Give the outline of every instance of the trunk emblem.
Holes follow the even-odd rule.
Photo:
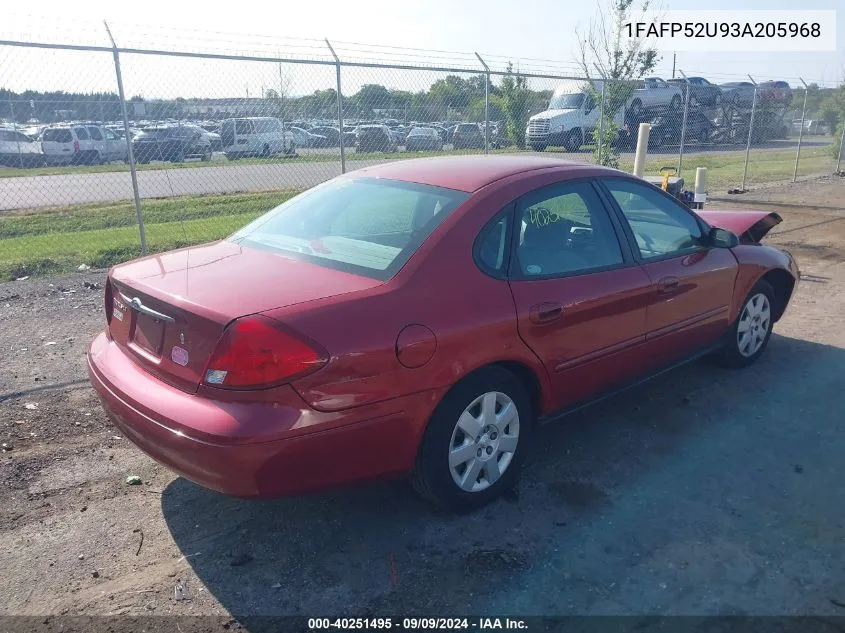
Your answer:
[[[171,353],[171,358],[173,362],[181,366],[187,366],[189,358],[189,354],[187,350],[181,347],[177,346],[173,346]]]

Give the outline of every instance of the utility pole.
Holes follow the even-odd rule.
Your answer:
[[[677,56],[676,52],[673,52],[673,59],[672,74],[672,78],[674,79],[676,75],[676,60]]]

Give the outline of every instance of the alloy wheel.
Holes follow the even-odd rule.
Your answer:
[[[737,328],[737,343],[740,354],[747,358],[752,356],[761,348],[765,341],[771,326],[771,308],[768,298],[761,292],[751,297],[744,306]]]

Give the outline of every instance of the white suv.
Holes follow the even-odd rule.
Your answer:
[[[42,133],[40,137],[43,153],[48,164],[100,164],[116,160],[127,160],[128,151],[126,140],[118,137],[114,132],[97,124],[76,124],[72,125],[47,127]]]

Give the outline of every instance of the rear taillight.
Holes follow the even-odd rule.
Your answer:
[[[273,320],[256,315],[235,320],[225,330],[207,366],[204,377],[205,384],[219,388],[238,389],[264,388],[280,384],[314,371],[326,363],[326,354],[305,342],[298,337],[283,330]]]
[[[78,140],[76,140],[73,142],[73,146],[74,152],[78,152],[80,149],[80,144]]]
[[[105,284],[104,301],[104,305],[107,323],[109,326],[112,320],[113,312],[113,293],[112,286],[109,279],[107,279]]]

